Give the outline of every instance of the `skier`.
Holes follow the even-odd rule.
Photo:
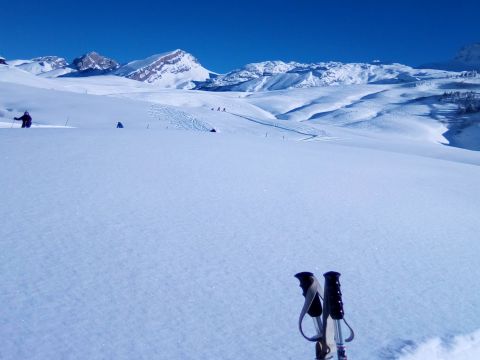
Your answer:
[[[116,128],[124,128],[123,124],[121,122],[117,122]]]
[[[19,117],[20,118],[15,117],[14,120],[22,121],[22,128],[30,128],[32,123],[32,119],[28,112],[29,111],[25,111],[23,116]]]
[[[220,107],[219,108],[218,106],[217,111],[220,111]]]

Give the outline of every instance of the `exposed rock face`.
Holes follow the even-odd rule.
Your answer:
[[[176,50],[171,52],[151,56],[145,59],[133,61],[119,68],[115,73],[116,75],[139,81],[161,85],[165,87],[186,88],[193,88],[196,82],[204,81],[209,78],[211,73],[206,69],[202,67],[200,63],[190,54],[182,50]]]
[[[4,58],[0,56],[0,65],[7,65],[5,58]]]
[[[119,64],[114,60],[101,55],[95,52],[90,52],[82,56],[73,60],[73,66],[79,71],[94,71],[107,72],[112,71],[118,68]]]

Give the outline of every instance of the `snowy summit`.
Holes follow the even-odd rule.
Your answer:
[[[167,88],[177,88],[190,89],[194,87],[196,82],[202,82],[210,78],[211,72],[203,67],[196,58],[182,50],[178,49],[174,51],[148,57],[147,59],[133,61],[119,68],[114,74],[143,82],[152,83]]]

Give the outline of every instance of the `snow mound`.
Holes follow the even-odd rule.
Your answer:
[[[480,329],[472,334],[454,337],[453,339],[443,340],[445,339],[435,338],[431,339],[423,343],[411,350],[405,350],[403,355],[398,358],[400,360],[423,360],[427,359],[434,360],[452,360],[475,359],[480,359]]]

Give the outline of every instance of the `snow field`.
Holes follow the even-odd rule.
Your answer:
[[[319,275],[328,270],[341,271],[346,315],[358,336],[348,347],[350,357],[360,360],[402,357],[405,343],[420,343],[429,337],[467,334],[477,330],[479,292],[474,290],[478,272],[477,264],[480,202],[479,167],[468,164],[327,143],[286,141],[237,135],[133,129],[41,129],[29,131],[4,129],[0,134],[1,250],[0,338],[2,359],[43,359],[48,358],[91,359],[214,358],[225,359],[278,358],[313,358],[314,348],[298,334],[296,320],[304,300],[293,274],[307,269]]]

